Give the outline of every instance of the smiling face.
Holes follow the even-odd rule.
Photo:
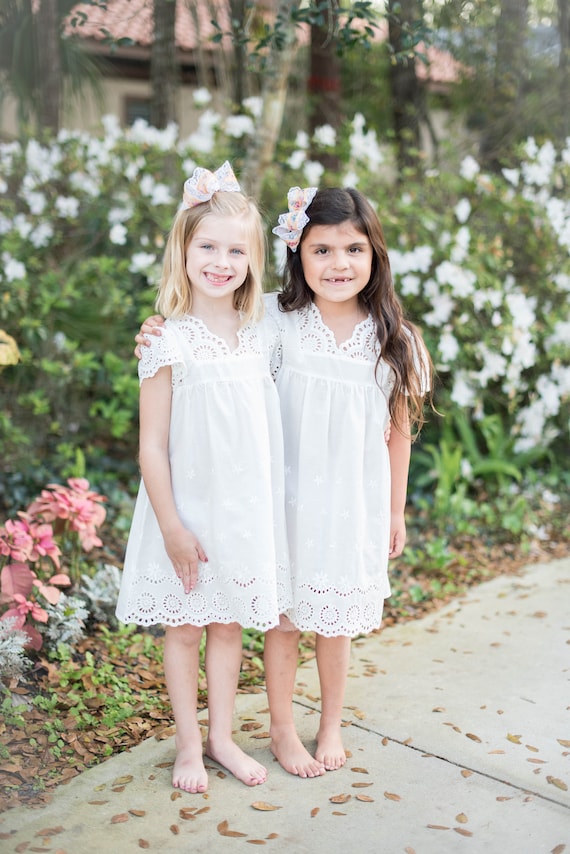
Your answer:
[[[369,282],[372,268],[373,252],[371,244],[367,236],[357,229],[351,221],[348,220],[337,225],[313,225],[300,244],[300,255],[305,279],[314,296],[314,302],[320,310],[325,309],[333,304],[351,304],[358,305],[358,296]]]
[[[186,270],[191,286],[193,299],[210,299],[233,298],[233,294],[245,281],[249,270],[248,247],[246,232],[242,221],[232,217],[209,214],[203,218],[193,233],[186,251]]]

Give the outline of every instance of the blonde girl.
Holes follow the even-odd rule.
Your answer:
[[[184,186],[183,205],[176,216],[168,239],[156,307],[167,318],[160,337],[152,337],[140,360],[140,466],[142,477],[126,552],[117,616],[125,623],[165,625],[164,668],[176,726],[176,756],[172,778],[173,786],[191,792],[206,792],[207,780],[197,706],[200,641],[206,629],[205,665],[208,688],[209,724],[204,752],[250,787],[265,782],[267,769],[240,749],[232,740],[232,717],[242,655],[242,626],[267,631],[291,605],[283,504],[283,448],[278,396],[268,366],[278,338],[274,322],[263,315],[262,278],[264,263],[264,233],[258,210],[242,193],[228,162],[214,173],[198,168]]]

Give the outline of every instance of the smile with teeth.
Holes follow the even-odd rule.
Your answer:
[[[225,284],[233,278],[229,275],[222,275],[210,273],[205,273],[205,277],[210,283],[216,285]]]

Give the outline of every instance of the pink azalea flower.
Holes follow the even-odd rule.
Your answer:
[[[48,619],[48,615],[46,611],[37,604],[37,603],[27,599],[21,594],[16,593],[14,596],[15,605],[6,612],[4,616],[22,616],[25,618],[28,614],[38,622],[47,623]]]
[[[28,560],[33,548],[33,541],[28,529],[28,524],[23,520],[19,519],[17,520],[7,520],[3,528],[0,529],[0,552],[4,555],[9,557],[13,560],[20,562]]]

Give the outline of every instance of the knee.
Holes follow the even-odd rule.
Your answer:
[[[192,647],[199,646],[202,637],[203,627],[195,626],[188,624],[177,626],[166,626],[165,638],[168,644],[177,644],[186,647]]]

